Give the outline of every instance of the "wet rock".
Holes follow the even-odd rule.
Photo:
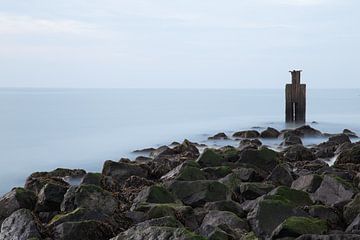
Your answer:
[[[280,132],[274,128],[268,127],[267,129],[262,132],[261,132],[260,136],[263,138],[278,138],[278,137],[280,134]]]
[[[208,138],[210,140],[224,140],[228,139],[228,136],[224,133],[219,133],[215,134],[215,135]]]
[[[218,167],[211,167],[203,168],[201,171],[205,176],[207,180],[216,180],[222,178],[226,176],[232,172],[232,170],[230,167],[226,166],[220,166]],[[201,179],[193,179],[196,180],[203,180]]]
[[[325,159],[326,158],[330,158],[334,156],[335,154],[335,152],[339,145],[338,144],[338,143],[332,141],[329,141],[322,143],[313,148],[315,155],[317,158],[321,158]]]
[[[309,207],[308,211],[311,217],[317,218],[325,220],[331,228],[332,229],[341,229],[341,222],[342,220],[339,213],[337,209],[333,207],[330,207],[322,205],[314,205]]]
[[[293,178],[290,167],[286,165],[282,164],[276,166],[268,177],[267,180],[278,186],[281,185],[290,187],[294,179]]]
[[[272,235],[271,239],[282,239],[287,237],[288,238],[295,238],[300,236],[304,234],[325,234],[327,231],[327,225],[326,221],[319,219],[307,217],[289,217],[280,225],[275,229]]]
[[[349,224],[355,219],[358,214],[360,214],[360,193],[359,193],[347,204],[346,204],[343,210],[343,215],[346,223]]]
[[[37,239],[41,239],[41,235],[37,224],[34,216],[29,209],[19,209],[13,213],[7,218],[4,221],[1,226],[0,239],[7,240],[20,240]]]
[[[243,131],[235,132],[233,135],[233,137],[238,138],[256,138],[260,137],[260,133],[258,131],[254,130],[246,130],[248,131]]]
[[[81,177],[85,175],[86,173],[86,171],[82,169],[70,169],[62,168],[58,168],[54,170],[49,172],[37,172],[33,173],[28,177],[31,178],[38,178],[42,177],[51,178],[55,177],[57,178],[72,177],[76,178],[77,177]]]
[[[132,151],[135,153],[148,153],[149,154],[157,149],[154,148],[143,148],[145,149],[140,149]]]
[[[204,209],[206,209],[208,211],[212,210],[225,211],[231,212],[235,214],[239,217],[242,218],[246,216],[246,215],[240,204],[234,201],[230,200],[222,200],[224,201],[210,202],[205,204]]]
[[[322,134],[319,130],[315,129],[308,125],[304,125],[304,126],[299,127],[295,129],[299,136],[306,137],[321,137],[322,135]]]
[[[259,183],[252,182],[248,182],[246,183],[241,183],[239,186],[239,191],[243,199],[248,200],[253,200],[257,198],[266,194],[275,188],[275,186],[271,184],[259,182]]]
[[[131,176],[137,176],[146,178],[148,174],[148,171],[140,166],[132,163],[121,162],[117,162],[109,160],[106,160],[104,164],[102,172],[103,175],[112,177],[114,179],[119,182],[121,182],[125,180]]]
[[[75,208],[74,204],[75,194],[78,187],[76,186],[71,186],[64,195],[64,197],[62,203],[60,205],[60,209],[62,212],[73,211]]]
[[[181,156],[180,158],[184,158],[187,160],[194,160],[198,158],[199,156],[199,151],[197,147],[195,146],[198,144],[194,143],[190,142],[190,141],[185,139],[181,144],[174,147],[173,149],[176,153],[177,154]]]
[[[360,162],[360,145],[354,145],[354,146],[341,152],[336,161],[335,164],[336,165],[350,163],[359,164]]]
[[[292,135],[285,137],[283,141],[282,141],[280,145],[282,146],[286,146],[301,145],[303,144],[301,138],[299,136],[295,135]]]
[[[161,177],[161,180],[166,181],[172,180],[185,181],[205,180],[206,179],[205,174],[204,172],[200,170],[200,166],[197,162],[193,161],[186,161],[169,172],[165,175]]]
[[[322,177],[316,174],[310,174],[308,175],[300,176],[299,178],[292,182],[291,187],[293,189],[304,191],[311,193],[314,193],[320,186],[322,181]]]
[[[354,132],[348,129],[344,129],[343,132],[343,134],[345,134],[351,138],[358,138],[357,134]]]
[[[345,143],[351,143],[349,136],[345,134],[339,134],[332,136],[329,138],[329,142],[333,142],[339,145]]]
[[[5,194],[4,196],[0,198],[0,226],[4,219],[8,217],[15,211],[22,208],[33,210],[37,199],[35,195],[32,191],[27,190],[23,188],[13,188],[10,192]]]
[[[55,215],[50,221],[49,226],[53,227],[66,222],[79,222],[88,220],[105,221],[109,216],[96,209],[77,208],[73,211],[68,213],[63,213]]]
[[[60,206],[63,200],[64,196],[67,191],[68,188],[61,185],[50,183],[48,183],[41,189],[38,195],[38,200],[36,204],[36,211],[39,212],[47,212],[60,211]]]
[[[90,184],[94,185],[101,186],[102,177],[101,173],[87,173],[83,178],[80,183],[81,184]]]
[[[338,177],[336,177],[328,175],[324,176],[323,180],[320,186],[313,195],[313,199],[322,203],[328,206],[340,206],[346,203],[351,200],[354,195],[354,190],[349,183],[348,183],[344,180]]]
[[[320,235],[305,234],[295,239],[298,240],[356,240],[360,239],[360,235],[355,234],[337,233],[336,234]]]
[[[294,145],[292,146],[291,146],[284,151],[285,152],[284,156],[286,160],[290,162],[303,161],[309,161],[317,159],[313,152],[309,149],[301,145]]]
[[[207,202],[211,202],[225,200],[229,199],[229,191],[227,187],[223,184],[217,181],[205,180],[201,180],[197,181],[175,181],[169,185],[168,190],[171,192],[186,205],[189,205],[195,207],[203,206]]]
[[[212,167],[221,166],[223,162],[223,157],[219,154],[214,151],[215,150],[209,149],[205,149],[204,151],[197,160],[196,162],[202,167]]]
[[[251,149],[247,149],[243,151],[242,151],[237,162],[237,164],[241,165],[241,164],[250,166],[254,166],[257,168],[270,172],[278,163],[278,153],[265,147],[263,147],[258,150]]]
[[[176,199],[168,190],[163,187],[159,185],[154,185],[152,186],[146,187],[145,189],[141,191],[135,199],[134,202],[133,208],[137,205],[138,205],[142,203],[175,203]]]
[[[239,158],[240,150],[232,146],[225,146],[215,150],[218,154],[222,156],[225,165],[226,164],[233,163],[237,161]]]
[[[349,233],[353,233],[360,234],[360,215],[358,215],[351,223],[346,229],[346,232]]]
[[[107,240],[114,236],[109,226],[103,223],[97,221],[89,220],[91,221],[71,222],[67,222],[57,225],[54,229],[53,239],[56,240],[85,240],[83,239],[90,240]]]
[[[44,176],[46,177],[28,177],[25,184],[25,189],[32,191],[37,195],[45,185],[49,183],[63,186],[64,187],[68,187],[70,186],[69,183],[68,183],[61,178],[57,177],[48,177]]]
[[[235,239],[239,239],[243,234],[243,233],[248,231],[249,227],[246,221],[240,218],[232,212],[212,210],[205,216],[201,225],[199,229],[200,234],[205,237],[211,237],[216,230],[216,229],[220,229],[225,232],[231,236]]]

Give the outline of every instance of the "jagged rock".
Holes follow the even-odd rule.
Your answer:
[[[226,176],[232,172],[232,170],[230,167],[226,166],[221,166],[217,167],[208,167],[201,169],[201,172],[205,175],[205,179],[210,180],[216,180],[222,178]],[[203,180],[201,179],[192,179],[195,180]]]
[[[359,164],[360,162],[360,145],[355,145],[351,147],[351,148],[343,150],[337,158],[336,162],[335,160],[335,165],[350,163]]]
[[[286,187],[278,187],[270,192],[268,195],[264,196],[257,200],[255,205],[252,210],[248,215],[248,220],[253,230],[257,236],[264,238],[269,237],[276,227],[280,224],[286,219],[292,216],[307,216],[307,213],[300,207],[311,205],[312,202],[309,196],[306,192],[290,189]]]
[[[290,135],[286,137],[285,137],[283,141],[282,141],[280,145],[282,146],[286,146],[301,145],[303,144],[301,138],[299,136],[295,135]]]
[[[34,217],[30,210],[26,209],[19,209],[11,214],[8,218],[5,219],[1,226],[0,239],[5,240],[20,240],[37,239],[41,239],[41,235],[38,226]]]
[[[239,158],[240,150],[232,146],[225,146],[215,150],[218,154],[222,156],[225,165],[226,164],[233,163],[237,161]]]
[[[348,129],[344,129],[343,132],[343,134],[345,134],[351,138],[358,138],[357,134],[354,132]]]
[[[227,187],[223,184],[217,181],[205,180],[199,180],[197,181],[175,181],[170,184],[168,188],[170,192],[171,192],[186,205],[189,205],[194,207],[203,206],[207,202],[211,202],[225,200],[229,199],[229,191]]]
[[[242,151],[246,149],[253,149],[257,150],[262,144],[262,142],[258,139],[243,139],[242,141],[241,139],[239,146],[239,150]]]
[[[353,233],[360,234],[360,215],[357,215],[357,216],[346,229],[346,232],[349,233]]]
[[[200,170],[200,166],[197,162],[193,161],[186,161],[169,172],[165,175],[161,177],[161,180],[166,181],[172,180],[185,181],[204,180],[206,179],[205,174],[204,172]]]
[[[0,198],[0,226],[1,224],[5,218],[9,217],[13,212],[19,209],[24,208],[32,210],[34,209],[36,201],[36,197],[34,193],[31,191],[27,190],[23,188],[13,188],[11,191]]]
[[[157,185],[147,187],[141,191],[135,199],[134,201],[133,208],[142,203],[176,203],[176,199],[168,190],[161,186]]]
[[[136,164],[123,162],[117,162],[109,160],[106,160],[104,164],[102,172],[103,175],[112,177],[114,179],[119,182],[121,182],[125,180],[131,176],[137,176],[146,178],[148,174],[148,171],[140,166]]]
[[[103,221],[107,219],[109,216],[96,209],[77,208],[73,211],[68,213],[64,213],[56,215],[50,220],[49,225],[52,226],[56,226],[63,223],[68,222],[79,222],[89,220]]]
[[[344,143],[351,143],[349,136],[345,134],[338,134],[333,136],[332,135],[329,139],[329,142],[333,142],[339,145],[343,144]]]
[[[342,220],[337,209],[333,207],[330,207],[322,205],[314,205],[309,207],[308,211],[311,217],[322,219],[326,221],[327,221],[328,225],[331,226],[332,229],[341,228],[341,220]]]
[[[304,161],[309,161],[317,159],[313,152],[309,149],[301,145],[294,145],[292,146],[291,146],[284,151],[285,152],[284,156],[287,161],[291,162]]]
[[[151,147],[151,148],[138,149],[133,151],[133,153],[146,153],[150,154],[152,152],[156,150],[156,149]]]
[[[101,186],[102,177],[101,173],[87,173],[83,178],[80,183],[81,184],[90,184],[94,185]]]
[[[51,183],[47,183],[40,191],[38,195],[38,200],[36,204],[36,211],[39,212],[49,212],[58,211],[60,210],[60,206],[63,200],[64,196],[67,191],[68,188],[61,185]]]
[[[276,185],[280,185],[289,186],[290,187],[294,179],[291,173],[290,167],[283,164],[281,164],[276,166],[268,177],[267,180],[272,182],[272,183]]]
[[[349,224],[355,219],[358,214],[360,214],[360,193],[359,193],[347,204],[346,204],[343,210],[343,215],[346,223]]]
[[[217,133],[219,134],[215,134],[215,135],[208,138],[210,140],[224,140],[228,139],[228,136],[224,133]]]
[[[199,229],[200,234],[205,237],[210,237],[216,229],[220,229],[230,235],[234,237],[234,239],[238,239],[242,236],[244,232],[247,232],[249,228],[247,222],[231,212],[223,211],[212,210],[205,216],[201,225]]]
[[[327,231],[327,225],[326,221],[319,219],[307,217],[289,217],[275,229],[272,235],[271,239],[295,238],[305,234],[325,234]]]
[[[238,217],[242,218],[246,216],[246,215],[240,204],[234,201],[230,200],[222,200],[224,201],[210,202],[206,203],[204,207],[204,209],[209,210],[207,211],[211,210],[226,211],[231,212],[237,215]]]
[[[223,157],[219,154],[214,151],[215,150],[209,149],[205,149],[204,151],[196,161],[201,167],[212,167],[221,166],[223,162]]]
[[[251,149],[247,149],[241,152],[239,158],[239,159],[236,163],[240,165],[242,164],[245,165],[254,166],[257,168],[270,172],[278,163],[278,153],[272,150],[265,147],[263,147],[258,150]]]
[[[305,234],[295,239],[297,240],[356,240],[360,239],[360,235],[354,234],[339,233],[337,234],[319,235]]]
[[[256,138],[260,137],[260,133],[258,131],[254,130],[245,130],[247,131],[243,131],[235,132],[233,135],[233,137],[238,138]]]
[[[293,189],[304,191],[311,193],[314,193],[320,186],[322,181],[322,177],[316,174],[310,174],[308,175],[300,176],[299,178],[292,182],[291,187]]]
[[[242,198],[248,200],[253,200],[268,193],[269,192],[274,189],[275,186],[271,184],[259,182],[258,183],[254,182],[247,182],[245,183],[240,183],[239,188],[240,193]]]
[[[75,194],[78,187],[76,186],[71,186],[64,195],[64,197],[62,203],[60,205],[60,209],[62,212],[73,211],[75,208],[74,204]]]
[[[41,178],[39,177],[46,178],[52,178],[56,177],[57,178],[72,177],[76,178],[77,177],[83,177],[86,173],[86,171],[82,169],[72,169],[58,168],[54,170],[49,172],[35,172],[30,175],[29,178]]]
[[[54,184],[60,185],[64,187],[68,187],[70,186],[69,183],[68,183],[61,178],[57,177],[48,177],[44,176],[46,177],[28,177],[25,184],[25,189],[32,191],[37,195],[45,185],[49,183]]]
[[[322,143],[313,148],[315,155],[317,158],[321,158],[325,159],[326,158],[330,158],[334,156],[335,154],[335,152],[339,145],[335,142],[331,141],[327,141],[327,142]]]
[[[315,129],[308,125],[304,125],[304,126],[299,127],[295,129],[295,132],[297,132],[299,136],[304,137],[321,137],[322,135],[322,133],[318,130]]]
[[[351,185],[341,178],[328,175],[324,176],[323,180],[320,186],[313,195],[313,199],[317,201],[319,201],[326,205],[331,206],[340,206],[345,203],[346,203],[351,200],[355,192]]]
[[[110,227],[107,225],[101,222],[90,220],[91,221],[71,222],[66,222],[58,225],[54,228],[53,239],[56,240],[85,240],[83,239],[90,240],[107,240],[114,236]]]
[[[262,132],[261,132],[260,136],[263,138],[278,138],[278,137],[280,134],[281,133],[277,130],[273,128],[269,127],[267,129]]]

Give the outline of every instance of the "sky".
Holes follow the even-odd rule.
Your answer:
[[[311,88],[360,88],[360,81],[358,72],[360,56],[360,0],[177,0],[15,0],[0,0],[0,87],[89,88],[264,88],[282,88],[285,83],[290,82],[289,70],[303,69],[303,82]]]

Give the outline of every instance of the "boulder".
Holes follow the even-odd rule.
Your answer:
[[[285,159],[290,162],[305,161],[311,161],[316,159],[316,157],[313,152],[309,149],[301,145],[295,145],[291,146],[284,151],[285,154],[284,155]]]
[[[342,220],[339,213],[337,209],[333,207],[330,207],[322,205],[312,205],[314,206],[310,206],[308,210],[310,216],[316,218],[322,219],[326,221],[331,228],[332,229],[341,229],[341,222]]]
[[[258,139],[244,139],[240,141],[239,148],[240,151],[247,149],[255,149],[257,150],[262,144],[262,142]]]
[[[294,181],[292,182],[291,187],[293,189],[304,191],[311,193],[314,193],[320,186],[322,181],[322,177],[316,174],[308,174],[310,175],[305,175],[301,176]]]
[[[80,184],[90,184],[94,185],[101,186],[102,174],[100,173],[86,173],[82,180],[81,180]]]
[[[321,137],[322,135],[322,134],[319,130],[315,129],[308,125],[304,125],[304,126],[299,127],[295,129],[295,131],[299,136],[304,137]]]
[[[271,240],[272,239],[295,238],[300,236],[304,234],[323,234],[327,233],[327,225],[326,221],[319,219],[308,217],[297,217],[293,216],[288,218],[276,228],[272,234]]]
[[[317,147],[312,148],[314,152],[316,157],[324,159],[333,157],[335,154],[335,152],[339,145],[335,142],[331,141],[326,141],[328,142],[321,143],[316,146]]]
[[[263,138],[278,138],[278,137],[280,134],[280,132],[274,128],[268,127],[267,129],[262,132],[261,132],[260,136]]]
[[[36,204],[36,211],[39,212],[47,212],[60,211],[60,206],[63,200],[64,196],[67,191],[68,188],[61,185],[51,183],[47,183],[40,191],[38,195],[38,200]]]
[[[259,150],[249,149],[243,150],[240,154],[239,159],[236,163],[240,165],[256,166],[255,167],[266,171],[269,172],[278,164],[278,153],[272,150],[265,147],[261,147]]]
[[[124,181],[131,176],[137,176],[146,178],[148,174],[148,171],[137,164],[124,162],[117,162],[109,160],[106,160],[103,167],[102,174],[105,176],[109,176],[116,180],[116,181],[120,182]]]
[[[278,186],[281,185],[290,187],[294,179],[293,178],[290,167],[284,164],[279,164],[273,169],[271,173],[268,177],[267,180]]]
[[[83,177],[86,173],[86,171],[82,169],[70,169],[62,168],[58,168],[54,170],[49,172],[37,172],[33,173],[28,177],[31,178],[63,178],[68,177],[79,178]]]
[[[200,170],[200,166],[197,162],[193,161],[185,161],[185,162],[181,164],[169,172],[165,175],[161,177],[161,180],[166,181],[172,180],[185,181],[205,180],[206,179],[205,174],[204,172]]]
[[[147,187],[140,192],[135,199],[133,207],[140,204],[145,203],[176,203],[176,198],[165,188],[159,185],[155,185]]]
[[[357,134],[354,132],[348,129],[344,129],[343,132],[343,134],[345,134],[351,138],[358,138]]]
[[[232,170],[230,167],[226,166],[220,166],[216,167],[208,167],[201,169],[201,172],[206,176],[204,177],[208,180],[216,180],[222,178],[226,176],[232,172]],[[201,179],[193,179],[196,180],[203,180]]]
[[[219,133],[215,134],[215,135],[208,138],[210,140],[227,140],[228,138],[228,136],[224,133]]]
[[[5,194],[4,196],[0,198],[0,226],[1,224],[5,218],[9,217],[13,212],[19,209],[24,208],[32,210],[34,209],[36,201],[36,197],[34,193],[31,191],[27,190],[23,188],[13,188],[10,192]]]
[[[224,201],[210,202],[205,204],[204,209],[206,209],[208,211],[212,210],[225,211],[231,212],[235,214],[239,217],[242,218],[246,216],[246,215],[240,204],[234,201],[230,200],[222,200]]]
[[[274,189],[275,186],[271,184],[261,182],[255,183],[257,182],[247,182],[245,183],[241,183],[239,186],[239,191],[242,198],[246,200],[253,200],[268,193],[269,192]]]
[[[343,144],[344,143],[351,143],[351,141],[348,135],[344,134],[339,134],[332,136],[329,138],[329,142],[333,142],[339,145]]]
[[[285,146],[302,145],[303,145],[302,141],[300,137],[296,135],[290,135],[286,137],[285,137],[283,141],[282,141],[280,145],[285,147]]]
[[[350,224],[356,217],[356,216],[360,214],[360,193],[359,193],[347,204],[346,204],[343,210],[343,214],[345,222],[348,224]]]
[[[249,227],[246,221],[240,218],[232,212],[212,210],[206,214],[200,227],[198,231],[202,236],[213,239],[213,233],[217,230],[215,229],[220,229],[225,232],[231,236],[235,239],[239,239],[243,234],[243,233],[248,231]]]
[[[223,157],[219,154],[214,151],[215,150],[209,149],[205,149],[204,151],[199,157],[196,161],[201,167],[212,167],[221,166],[223,163]]]
[[[322,235],[310,234],[305,234],[295,239],[298,240],[356,240],[360,239],[360,235],[354,234],[340,233],[337,233],[333,234]]]
[[[239,158],[240,151],[239,149],[232,146],[225,146],[215,150],[218,154],[222,156],[225,165],[226,164],[233,163],[237,161]]]
[[[337,158],[336,162],[335,160],[335,165],[350,163],[359,164],[360,162],[360,145],[355,145],[351,147],[351,148],[343,150]]]
[[[37,239],[41,239],[41,235],[39,229],[39,227],[34,216],[29,209],[19,209],[11,214],[9,217],[4,220],[1,226],[0,239],[5,240],[20,240]]]
[[[28,177],[26,180],[26,182],[24,188],[28,190],[32,191],[37,195],[45,185],[49,183],[63,186],[64,187],[69,187],[70,185],[70,184],[61,178],[57,177],[50,177],[44,176],[46,177]]]
[[[351,185],[341,178],[328,175],[327,175],[325,176],[324,176],[323,180],[320,186],[315,192],[313,195],[313,199],[316,201],[322,202],[324,204],[328,206],[341,206],[345,204],[351,200],[355,193],[355,192]]]
[[[114,236],[111,229],[108,225],[101,222],[90,220],[91,221],[69,222],[65,222],[58,225],[54,227],[53,232],[53,239],[56,240],[85,240],[83,239],[90,240],[107,240]]]
[[[245,130],[247,131],[243,131],[235,132],[233,135],[233,137],[238,138],[256,138],[260,137],[260,133],[258,131],[254,130]]]
[[[186,205],[189,205],[195,207],[203,206],[207,202],[213,202],[217,201],[226,200],[229,198],[229,191],[227,187],[223,184],[217,181],[205,180],[199,180],[197,181],[174,181],[169,185],[168,190],[171,192]]]
[[[349,233],[353,233],[360,234],[360,215],[357,215],[357,216],[346,229],[346,232]]]

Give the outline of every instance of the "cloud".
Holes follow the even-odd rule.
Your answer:
[[[43,34],[56,33],[79,34],[83,34],[95,32],[97,29],[97,27],[91,24],[86,23],[78,21],[64,19],[49,19],[37,18],[29,16],[24,16],[12,15],[0,13],[0,34],[16,35],[19,34]]]

